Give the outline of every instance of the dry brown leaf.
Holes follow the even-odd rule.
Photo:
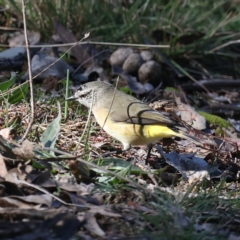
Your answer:
[[[18,168],[14,168],[10,170],[9,170],[7,174],[5,176],[5,180],[10,182],[18,184],[17,180],[19,179],[21,180],[25,180],[25,179],[27,175],[28,174],[20,172]]]
[[[50,208],[52,204],[52,199],[50,195],[48,194],[38,194],[40,195],[36,195],[20,196],[12,196],[11,199],[13,199],[26,202],[28,203],[37,204],[46,205]]]
[[[84,216],[83,223],[84,221],[84,227],[89,231],[94,234],[98,236],[103,237],[105,236],[105,232],[101,229],[97,222],[96,218],[95,218],[94,214],[89,213],[85,213]]]
[[[7,174],[8,173],[5,163],[3,159],[3,157],[0,153],[0,177],[4,178]]]
[[[65,190],[69,192],[76,192],[78,191],[78,187],[77,184],[73,184],[68,182],[64,182],[56,181],[55,182],[59,188],[62,188],[60,189]]]
[[[199,157],[195,157],[194,154],[179,154],[176,152],[170,152],[172,153],[167,154],[169,153],[164,154],[164,157],[167,163],[175,168],[182,174],[183,178],[188,179],[188,182],[191,183],[198,181],[202,181],[204,179],[210,179],[209,167],[207,162],[203,159]]]
[[[201,130],[206,129],[206,119],[197,112],[192,106],[182,103],[179,97],[176,97],[176,100],[181,117],[181,119],[189,124],[194,128],[198,130]]]
[[[85,205],[87,203],[86,199],[87,198],[83,196],[79,196],[76,194],[65,191],[61,191],[61,196],[60,194],[61,199],[62,199],[66,202],[71,202],[72,204],[81,205]]]
[[[77,45],[71,49],[71,52],[76,59],[78,60],[79,64],[82,64],[90,58],[90,55],[88,54],[88,50],[90,47],[90,45],[89,44],[85,44],[83,45]],[[78,42],[78,41],[74,35],[59,23],[55,20],[54,23],[54,28],[57,33],[61,39],[64,43],[69,43]]]
[[[24,33],[18,33],[20,34],[15,34],[15,36],[10,39],[9,42],[9,46],[11,47],[15,47],[21,45],[25,45],[25,37]],[[40,36],[41,37],[39,32],[29,31],[27,31],[27,34],[29,45],[33,45],[37,44],[40,40]]]
[[[92,191],[95,187],[95,185],[93,183],[89,184],[80,183],[78,186],[78,194],[83,195],[90,195]]]
[[[12,129],[13,128],[10,127],[6,128],[0,130],[0,135],[5,138],[8,139],[10,138],[10,133]]]
[[[78,162],[78,161],[71,160],[68,165],[72,173],[75,177],[77,181],[80,181],[82,177],[89,177],[90,172],[89,168],[86,164]]]
[[[100,214],[104,216],[113,217],[121,217],[121,215],[117,213],[114,213],[109,207],[103,206],[95,206],[91,208],[90,208],[88,212],[91,213],[96,214]]]
[[[18,208],[18,204],[15,202],[8,201],[8,199],[2,198],[0,198],[0,208]]]
[[[13,153],[22,158],[27,159],[31,159],[35,157],[35,155],[33,151],[33,143],[29,142],[31,141],[25,140],[24,140],[21,146],[22,147],[17,147],[12,149]]]
[[[29,203],[25,203],[22,201],[18,199],[15,199],[11,197],[4,197],[0,198],[0,207],[4,208],[8,207],[13,208],[11,207],[20,208],[27,209],[36,207],[34,205]]]

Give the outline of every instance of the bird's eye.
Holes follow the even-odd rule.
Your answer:
[[[83,90],[83,87],[81,86],[76,90],[81,91]]]

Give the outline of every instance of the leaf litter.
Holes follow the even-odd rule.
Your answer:
[[[0,214],[6,218],[17,219],[22,216],[31,220],[33,225],[40,221],[44,225],[45,233],[54,226],[58,226],[60,221],[64,221],[66,227],[73,222],[75,227],[67,229],[65,234],[82,236],[88,234],[98,237],[114,236],[137,236],[138,232],[148,229],[156,230],[157,222],[150,227],[148,221],[155,216],[171,219],[174,227],[182,229],[181,231],[195,223],[192,217],[193,215],[181,210],[181,203],[186,202],[188,198],[197,198],[202,195],[202,191],[201,182],[215,180],[217,171],[220,180],[222,175],[229,179],[236,179],[239,167],[226,162],[224,167],[224,159],[228,154],[229,147],[223,144],[219,150],[215,149],[223,160],[222,164],[211,162],[214,158],[205,159],[214,150],[207,149],[203,156],[200,152],[201,148],[192,146],[189,151],[197,153],[159,152],[160,161],[156,162],[153,156],[151,168],[144,166],[144,155],[142,163],[139,157],[139,148],[134,148],[128,153],[122,153],[122,158],[109,157],[101,160],[101,154],[115,148],[111,145],[101,144],[97,146],[94,141],[98,136],[94,130],[89,140],[89,157],[92,162],[93,166],[75,160],[66,160],[69,156],[68,150],[72,143],[77,159],[84,154],[84,146],[78,145],[78,140],[83,130],[85,118],[72,120],[60,127],[61,112],[58,104],[56,113],[52,114],[45,110],[51,123],[44,127],[45,131],[40,133],[39,143],[34,144],[28,140],[19,145],[13,140],[2,137],[0,143],[0,148],[3,160],[0,188]],[[172,173],[170,183],[174,183],[174,179],[182,179],[180,184],[175,187],[165,186],[163,173]],[[109,137],[96,125],[95,129],[101,134],[101,141],[110,142]],[[18,222],[19,234],[24,237],[27,232],[24,222],[22,225]],[[196,232],[201,231],[207,231],[205,225],[200,222],[194,228]],[[168,203],[163,199],[170,197],[164,194],[169,194],[174,197]],[[60,136],[66,136],[66,132],[68,136],[63,144]],[[39,215],[36,211],[42,211],[52,213]],[[6,236],[10,236],[8,231],[2,231]],[[41,109],[43,115],[45,107],[42,104]],[[66,151],[53,152],[59,148]],[[167,148],[175,148],[172,143]],[[193,183],[192,192],[188,189]],[[26,213],[29,208],[35,211]],[[179,145],[181,151],[186,148]],[[162,145],[165,152],[167,145]],[[216,202],[214,198],[209,204]],[[156,184],[151,176],[155,177]],[[162,205],[156,204],[159,200]],[[212,216],[211,212],[205,214]],[[191,146],[187,142],[188,149]],[[12,209],[16,210],[13,215]],[[58,215],[59,221],[55,220]],[[215,236],[220,233],[214,232]],[[42,114],[39,119],[43,118]],[[180,201],[176,206],[176,202]]]
[[[138,236],[139,232],[148,232],[150,229],[157,234],[159,221],[152,222],[155,217],[170,220],[169,231],[171,227],[178,228],[184,232],[186,228],[193,225],[196,232],[206,230],[204,221],[200,220],[196,226],[195,219],[198,214],[203,214],[201,210],[191,213],[182,209],[183,203],[189,204],[187,198],[198,198],[204,195],[204,189],[200,183],[207,181],[206,186],[217,180],[226,179],[230,181],[238,178],[238,165],[227,161],[230,151],[237,156],[237,149],[229,143],[220,140],[219,148],[209,148],[203,149],[186,143],[181,146],[182,141],[178,141],[178,152],[171,152],[177,148],[173,141],[169,144],[163,143],[164,153],[153,151],[151,167],[145,167],[144,160],[146,153],[146,149],[137,147],[131,149],[128,153],[101,159],[101,154],[122,146],[117,144],[108,144],[113,141],[96,125],[90,125],[95,129],[90,131],[88,152],[84,151],[84,145],[78,143],[85,124],[86,117],[82,117],[72,120],[68,120],[67,124],[60,123],[60,108],[55,106],[50,113],[47,105],[41,104],[37,110],[36,119],[40,124],[33,126],[33,131],[40,136],[38,143],[33,143],[26,139],[21,146],[13,140],[15,136],[10,132],[7,139],[0,137],[0,149],[3,159],[3,172],[1,176],[0,214],[6,219],[18,219],[23,217],[32,221],[33,226],[40,222],[45,225],[40,227],[47,233],[50,229],[59,225],[59,221],[64,221],[64,228],[74,222],[74,227],[65,230],[69,237],[75,235],[81,236],[90,234],[96,237],[113,236]],[[226,185],[221,195],[230,200],[237,194],[237,187],[232,185]],[[213,216],[210,210],[213,203],[220,200],[217,196],[207,203],[211,206],[205,206],[207,217]],[[21,237],[30,232],[24,223],[17,223]],[[91,160],[94,166],[90,166],[87,161],[81,162],[74,160],[79,156],[84,156]],[[75,153],[70,161],[69,149],[74,149]],[[98,138],[106,144],[95,145]],[[15,236],[7,231],[1,230],[7,236]],[[196,175],[202,171],[206,173],[205,177]],[[230,221],[232,214],[222,216]],[[170,179],[166,181],[164,175],[168,174]],[[215,155],[218,154],[218,161],[214,162]],[[198,137],[205,139],[206,135],[202,134]],[[9,111],[10,116],[14,116],[14,111]],[[39,215],[37,211],[42,211],[46,214]],[[26,213],[29,208],[35,211]],[[237,230],[233,227],[232,231],[237,234]],[[190,153],[184,153],[188,147]],[[236,194],[230,194],[233,188]],[[140,157],[140,150],[145,153]],[[17,105],[17,109],[25,108],[23,107]],[[56,149],[62,150],[53,154]],[[46,123],[42,123],[43,119],[47,119]],[[218,231],[212,235],[220,235]],[[191,184],[195,185],[190,190]],[[154,156],[158,156],[158,162]],[[166,102],[160,106],[165,106]],[[216,223],[212,223],[213,228]],[[38,235],[38,230],[34,233]],[[229,222],[228,226],[233,223]]]

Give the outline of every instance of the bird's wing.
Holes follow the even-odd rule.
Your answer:
[[[110,110],[111,117],[114,121],[119,122],[123,122],[135,124],[142,124],[146,125],[155,124],[161,124],[170,126],[173,125],[177,124],[177,123],[168,113],[164,112],[159,112],[153,109],[146,104],[139,101],[134,101],[136,102],[131,102],[126,108],[126,105],[122,106],[117,109],[116,107],[112,108],[115,110],[111,111]]]

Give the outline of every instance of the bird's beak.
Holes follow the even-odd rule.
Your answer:
[[[72,96],[70,97],[65,99],[65,101],[76,100],[78,98],[76,96]]]

